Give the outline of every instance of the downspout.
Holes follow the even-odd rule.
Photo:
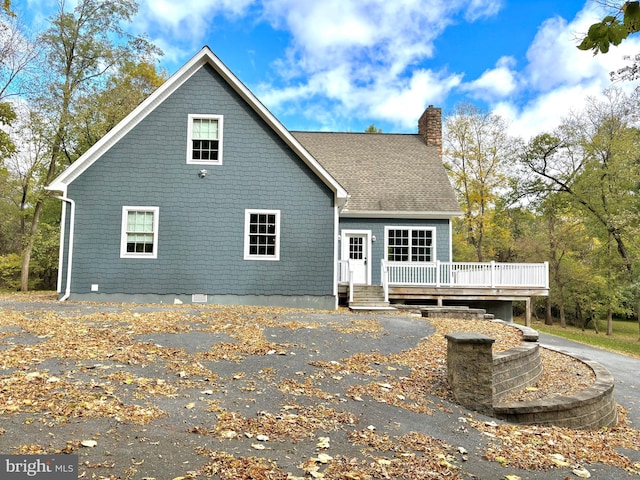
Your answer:
[[[71,293],[71,279],[72,267],[73,247],[74,237],[75,215],[75,201],[67,197],[61,196],[56,197],[64,202],[70,203],[70,214],[69,221],[70,225],[69,230],[69,242],[67,256],[67,269],[65,293],[58,301],[62,302],[68,299]],[[60,253],[60,266],[62,266],[63,242],[63,237],[65,222],[62,225]],[[62,212],[66,213],[66,209]]]

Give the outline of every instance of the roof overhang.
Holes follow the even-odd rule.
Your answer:
[[[431,212],[427,211],[353,211],[343,209],[340,213],[340,217],[349,218],[386,218],[419,219],[450,219],[456,217],[462,216],[463,212],[459,211],[453,211],[449,212],[443,211],[435,211]]]
[[[160,104],[174,92],[205,64],[209,64],[253,109],[303,161],[335,194],[337,206],[342,207],[346,203],[348,196],[346,191],[291,134],[283,125],[227,67],[222,62],[206,45],[199,52],[135,109],[61,174],[50,183],[47,190],[66,192],[67,186],[85,171],[99,158],[130,131]]]

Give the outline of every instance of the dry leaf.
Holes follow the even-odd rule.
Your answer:
[[[585,479],[591,478],[591,476],[590,472],[583,467],[573,469],[573,473],[580,478],[587,478]]]
[[[321,463],[325,464],[334,459],[333,458],[333,457],[329,455],[324,453],[320,453],[317,457],[317,459],[316,460]]]

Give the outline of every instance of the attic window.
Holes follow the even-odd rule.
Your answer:
[[[187,164],[222,164],[223,124],[223,116],[219,115],[201,115],[189,114],[188,133]]]

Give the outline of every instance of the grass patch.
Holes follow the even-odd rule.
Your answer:
[[[597,335],[591,324],[584,332],[580,327],[568,325],[565,329],[555,322],[553,325],[545,325],[543,321],[533,321],[531,327],[540,332],[551,334],[586,344],[592,346],[627,355],[640,358],[639,326],[637,322],[613,320],[613,335],[609,336],[606,335],[606,321],[599,321]],[[524,318],[517,318],[515,323],[524,324]]]

